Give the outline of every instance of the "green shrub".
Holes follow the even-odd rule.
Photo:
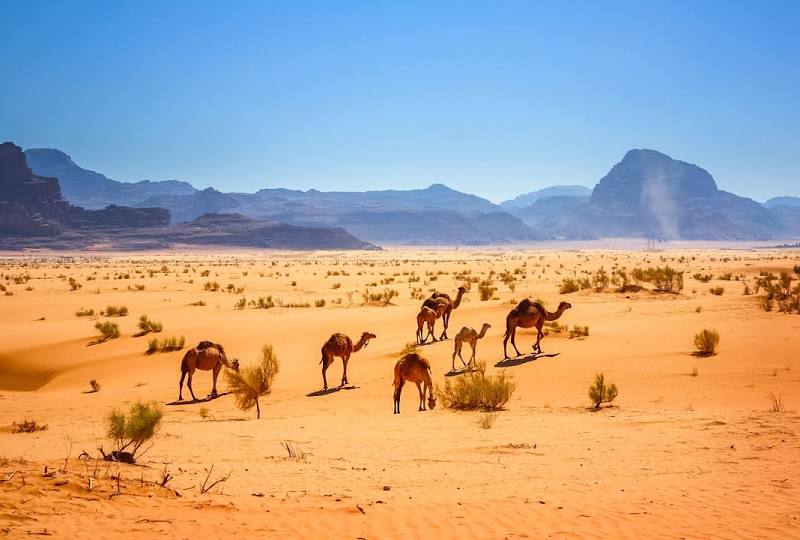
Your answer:
[[[697,350],[696,354],[700,356],[710,356],[714,354],[719,343],[720,339],[718,332],[712,329],[704,329],[697,333],[694,338],[694,343]]]
[[[564,278],[560,286],[559,291],[560,294],[566,294],[576,292],[580,290],[579,286],[576,280],[572,278]]]
[[[487,301],[491,299],[497,290],[497,288],[493,286],[493,282],[486,280],[479,282],[479,296],[481,301]]]
[[[711,294],[719,296],[723,294],[724,292],[724,288],[722,287],[714,287],[709,290]]]
[[[116,306],[110,305],[106,307],[105,311],[101,311],[101,315],[109,317],[120,317],[127,316],[129,312],[127,306]]]
[[[501,409],[510,399],[516,387],[515,383],[503,371],[497,375],[486,375],[486,362],[478,362],[475,371],[467,372],[456,377],[454,381],[446,380],[444,388],[437,387],[437,393],[442,402],[444,407],[460,410],[476,410],[493,411]]]
[[[151,332],[158,333],[163,330],[163,325],[159,322],[153,321],[149,319],[146,315],[142,315],[139,321],[138,326],[140,330],[140,336]]]
[[[327,302],[323,299],[317,299],[319,300],[315,300],[315,307],[320,308],[324,307],[326,303]]]
[[[279,371],[279,361],[271,345],[263,345],[262,350],[262,355],[260,363],[256,365],[241,367],[238,371],[226,370],[225,375],[229,391],[234,394],[237,406],[241,409],[246,411],[256,406],[257,418],[260,418],[260,411],[259,398],[267,394],[271,391],[273,379]]]
[[[588,393],[594,410],[599,410],[604,402],[610,404],[618,396],[618,390],[615,384],[606,384],[603,372],[596,375],[594,384],[590,386]]]
[[[106,418],[106,436],[114,442],[115,448],[110,454],[105,454],[101,448],[105,459],[131,463],[135,463],[140,454],[143,445],[154,437],[160,427],[163,416],[163,412],[157,402],[147,403],[137,402],[126,412],[120,409],[114,409]]]
[[[120,334],[119,328],[117,324],[110,321],[106,321],[102,322],[96,322],[95,327],[101,334],[101,341],[118,338]]]
[[[705,275],[699,273],[695,273],[693,276],[694,279],[702,283],[706,283],[708,282],[712,279],[712,275],[709,274]]]
[[[152,354],[156,352],[168,352],[180,350],[184,349],[185,341],[184,335],[179,338],[171,336],[160,341],[156,338],[149,340],[148,345],[147,354]]]
[[[80,309],[75,312],[75,316],[78,317],[89,317],[93,316],[95,312],[94,311],[93,309],[88,309],[81,307]]]
[[[39,424],[35,421],[24,420],[20,423],[13,422],[11,428],[11,433],[33,433],[39,431],[43,431],[48,429],[48,426],[44,424]]]

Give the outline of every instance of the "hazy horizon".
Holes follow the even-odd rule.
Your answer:
[[[271,187],[341,191],[424,188],[435,182],[497,202],[552,185],[575,184],[591,188],[630,148],[651,148],[707,169],[722,189],[760,201],[779,195],[797,195],[800,176],[800,35],[800,3],[670,2],[641,4],[630,2],[403,4],[318,3],[309,8],[289,3],[240,2],[228,7],[205,2],[67,3],[28,2],[5,7],[5,30],[0,36],[0,65],[5,76],[0,91],[0,137],[26,148],[56,148],[69,154],[77,164],[121,181],[180,179],[202,188],[248,192]]]

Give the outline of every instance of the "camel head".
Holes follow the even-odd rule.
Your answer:
[[[234,358],[230,363],[230,364],[229,368],[237,372],[239,371],[240,367],[238,358]]]
[[[365,349],[367,345],[369,341],[369,340],[377,338],[376,337],[376,335],[369,332],[363,332],[361,337],[361,341],[363,341],[363,345]]]
[[[460,294],[465,294],[469,290],[468,288],[464,286],[460,286],[458,289],[458,292],[462,293]]]
[[[559,303],[558,309],[559,311],[563,311],[567,309],[569,309],[573,306],[571,304],[565,301],[563,301]]]
[[[436,401],[435,397],[431,394],[430,394],[427,401],[428,406],[429,410],[433,410],[434,409],[436,405]]]

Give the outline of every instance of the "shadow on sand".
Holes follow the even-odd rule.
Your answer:
[[[331,387],[326,390],[320,390],[316,391],[306,394],[306,397],[316,397],[323,396],[338,392],[341,390],[352,390],[360,388],[360,387],[354,385]]]
[[[473,365],[465,367],[459,369],[452,369],[446,373],[445,372],[445,377],[452,377],[471,372],[477,371],[477,367]]]
[[[506,368],[520,365],[531,362],[543,357],[549,358],[558,356],[561,353],[551,353],[547,354],[543,353],[536,353],[530,355],[510,358],[502,360],[496,363],[494,367]]]
[[[202,399],[175,401],[165,404],[168,406],[173,406],[192,405],[196,404],[209,402],[227,395],[231,392],[222,392],[213,397],[209,395],[205,398]]]

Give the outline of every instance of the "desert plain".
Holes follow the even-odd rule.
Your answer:
[[[321,538],[799,538],[800,530],[800,315],[764,310],[754,287],[761,273],[792,273],[800,261],[798,250],[684,247],[654,251],[591,248],[575,249],[455,248],[396,248],[364,252],[180,251],[161,253],[5,253],[0,264],[0,472],[0,536],[74,538],[228,537]],[[414,385],[405,387],[399,416],[391,414],[393,366],[414,339],[421,300],[435,290],[452,295],[465,283],[470,287],[450,320],[450,338],[463,326],[492,325],[476,349],[491,375],[504,370],[517,386],[509,402],[493,415],[442,407],[420,413]],[[281,365],[271,393],[261,398],[261,417],[238,408],[221,375],[218,399],[177,403],[181,357],[201,339],[217,342],[244,366],[257,360],[264,344],[272,345]],[[136,465],[101,461],[99,447],[109,448],[105,420],[111,410],[140,401],[158,403],[165,415],[152,444]],[[525,297],[542,301],[551,312],[563,300],[573,305],[558,321],[567,331],[550,330],[541,342],[545,355],[531,355],[536,330],[519,330],[516,341],[523,355],[504,361],[502,344],[506,313]],[[619,292],[614,285],[559,294],[563,279],[666,265],[685,273],[682,291],[665,294],[642,282],[643,290]],[[349,360],[349,385],[338,389],[342,363],[338,358],[328,372],[331,391],[321,392],[320,347],[334,331],[356,338],[366,330],[378,336]],[[453,339],[417,348],[430,362],[435,386],[464,375],[451,373]],[[619,388],[612,405],[593,411],[587,390],[599,372]],[[695,355],[694,335],[706,327],[721,336],[715,355]],[[146,354],[150,338],[185,337],[184,350]],[[114,321],[122,335],[98,343],[97,321]],[[199,370],[193,379],[199,399],[211,391],[211,373]],[[136,337],[142,314],[164,326],[160,333]],[[15,433],[14,425],[27,420],[48,427],[32,433]],[[127,316],[101,316],[108,306],[126,306]],[[588,335],[569,337],[574,326],[588,327]]]

